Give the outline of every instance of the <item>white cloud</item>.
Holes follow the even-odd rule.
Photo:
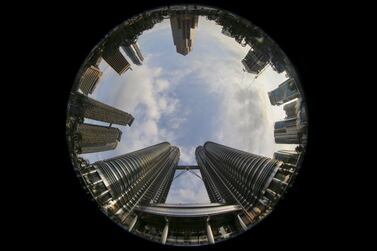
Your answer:
[[[139,41],[141,50],[147,49],[151,52],[144,55],[145,59],[142,66],[137,66],[120,76],[110,69],[102,62],[100,67],[107,68],[93,96],[96,99],[130,113],[136,118],[131,127],[118,127],[124,132],[121,141],[116,150],[88,155],[91,162],[123,154],[165,141],[180,147],[180,164],[195,164],[195,150],[198,145],[202,145],[208,140],[213,141],[253,153],[271,157],[276,150],[285,149],[292,149],[295,145],[278,145],[274,143],[273,128],[274,122],[284,118],[283,106],[271,106],[268,99],[267,92],[275,88],[285,79],[284,74],[278,74],[268,67],[256,80],[253,75],[243,71],[242,58],[246,55],[249,48],[239,46],[234,40],[221,34],[221,28],[210,22],[200,20],[193,52],[186,56],[177,55],[173,47],[169,55],[160,54],[159,47],[163,45],[148,43],[156,47],[143,48],[143,42]],[[170,203],[208,201],[208,196],[202,183],[199,179],[191,174],[184,174],[172,187],[169,197]],[[215,102],[216,111],[212,111],[205,117],[197,117],[188,101],[193,99],[197,101],[192,106],[199,107],[198,112],[202,112],[201,108],[207,99]],[[180,97],[176,95],[177,89],[195,84],[195,88],[199,87],[204,99],[198,100],[188,94]],[[168,22],[164,22],[159,31],[153,29],[143,34],[148,34],[148,39],[152,40],[164,31],[171,37]],[[195,77],[195,83],[189,82],[190,77]],[[211,124],[211,129],[204,128]]]
[[[120,142],[115,150],[106,152],[85,155],[92,162],[104,158],[104,156],[111,157],[140,149],[164,141],[173,141],[176,137],[173,131],[159,127],[160,120],[162,116],[171,115],[174,121],[176,109],[180,107],[180,101],[173,96],[169,89],[170,84],[168,80],[160,77],[163,71],[162,67],[151,67],[149,64],[150,58],[147,54],[142,67],[134,67],[133,71],[128,71],[119,77],[112,71],[108,71],[101,84],[92,97],[105,103],[132,114],[135,118],[131,127],[120,126],[119,128],[124,132]],[[177,125],[186,118],[180,116],[180,120],[176,120],[173,126],[178,129]]]
[[[179,170],[175,175],[176,176],[181,172],[185,172],[174,180],[171,186],[171,188],[167,197],[167,203],[179,204],[180,203],[209,203],[209,198],[206,190],[204,184],[201,179],[200,179],[193,174],[188,171],[183,171]],[[197,170],[193,170],[190,172],[194,172],[200,176],[200,172]]]
[[[183,164],[194,164],[194,166],[196,162],[195,159],[195,152],[196,146],[187,147],[183,146],[184,147],[180,147],[180,162]]]
[[[164,79],[157,79],[156,82],[156,88],[158,92],[160,92],[164,91],[168,89],[170,85],[169,81],[168,81]]]

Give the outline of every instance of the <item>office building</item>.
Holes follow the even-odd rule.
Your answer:
[[[86,124],[78,124],[76,130],[76,145],[78,153],[82,154],[86,153],[90,153],[110,150],[115,149],[117,145],[120,140],[122,133],[118,128],[107,127],[98,125]]]
[[[121,53],[119,50],[119,48],[115,48],[113,49],[108,49],[103,52],[102,57],[107,63],[110,67],[120,75],[127,71],[129,68],[130,70],[130,65],[129,63]]]
[[[212,142],[207,142],[202,146],[196,147],[196,158],[208,193],[212,203],[222,203],[239,205],[242,209],[242,213],[239,214],[240,222],[243,227],[255,224],[259,220],[265,216],[270,211],[271,207],[277,200],[285,190],[286,183],[282,179],[287,180],[287,175],[283,170],[285,167],[283,162],[273,159],[253,154]]]
[[[297,117],[299,107],[298,106],[298,101],[296,100],[292,102],[285,105],[284,106],[283,108],[286,114],[286,119],[288,119]]]
[[[197,15],[189,14],[175,14],[170,17],[170,20],[174,45],[176,46],[176,52],[182,55],[187,55],[192,50],[195,37],[195,30],[198,25],[198,21],[199,17]]]
[[[279,144],[300,144],[299,131],[297,127],[297,119],[295,118],[291,118],[284,120],[275,122],[274,127],[274,134],[275,142]]]
[[[262,70],[262,69],[266,67],[269,61],[269,56],[261,50],[256,47],[254,49],[250,49],[246,56],[245,57],[242,61],[242,63],[244,66],[246,71],[253,74],[259,74]]]
[[[137,65],[141,65],[144,59],[137,43],[132,43],[134,44],[126,45],[122,45],[121,47],[129,58],[130,58],[133,63]]]
[[[269,98],[271,105],[280,105],[299,97],[299,92],[298,90],[294,79],[288,79],[282,83],[275,89],[269,92],[268,93]]]
[[[80,79],[79,88],[82,92],[84,95],[92,94],[97,85],[98,81],[102,75],[102,73],[98,68],[94,66],[90,66],[85,70]]]
[[[69,111],[73,116],[91,119],[110,123],[111,124],[127,125],[131,126],[134,120],[134,117],[128,113],[108,105],[88,97],[80,93],[75,92],[71,94],[71,99],[69,103]]]

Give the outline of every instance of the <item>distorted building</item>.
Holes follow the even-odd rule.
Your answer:
[[[198,25],[198,21],[199,17],[197,15],[189,14],[175,14],[170,17],[170,21],[173,39],[174,44],[176,47],[176,52],[183,55],[187,55],[192,50],[195,37],[195,30]]]
[[[299,155],[300,154],[293,150],[280,150],[276,152],[275,152],[273,156],[273,158],[277,160],[282,161],[287,164],[289,164],[296,167],[298,159]]]
[[[178,166],[179,156],[179,149],[165,142],[143,149],[91,164],[81,159],[80,172],[87,187],[96,200],[113,220],[129,231],[144,238],[165,244],[188,246],[192,245],[211,244],[227,239],[253,226],[268,214],[277,201],[281,197],[290,181],[293,171],[291,166],[279,160],[256,155],[211,142],[207,142],[202,146],[197,147],[196,152],[197,166]],[[195,204],[171,204],[165,202],[176,170],[191,170],[199,169],[210,199],[210,203]]]
[[[280,161],[284,163],[284,171],[289,174],[289,180],[285,180],[285,178],[283,177],[279,177],[279,180],[280,179],[288,184],[288,187],[291,186],[293,181],[297,175],[297,171],[301,168],[300,167],[302,160],[302,153],[298,151],[297,152],[297,147],[296,150],[280,150],[276,152],[273,154],[273,158]]]
[[[85,70],[80,79],[79,85],[79,89],[81,90],[83,94],[88,95],[88,94],[92,94],[97,85],[98,81],[102,75],[102,73],[98,68],[94,66],[90,66]]]
[[[172,146],[167,142],[163,142],[149,147],[102,161],[98,161],[90,165],[88,164],[85,168],[90,171],[91,175],[85,178],[90,190],[97,202],[103,206],[109,215],[115,220],[131,231],[135,225],[138,216],[134,210],[138,206],[146,206],[156,203],[164,203],[166,199],[179,157],[179,148]]]
[[[83,179],[94,198],[112,219],[131,232],[142,237],[165,244],[180,245],[196,245],[213,243],[227,238],[238,233],[243,229],[238,215],[241,210],[241,206],[221,203],[197,204],[166,204],[166,198],[176,169],[183,168],[177,166],[179,158],[179,149],[165,142],[143,149],[91,164],[81,159],[82,165],[80,169]],[[189,168],[198,168],[194,166]]]
[[[284,106],[283,108],[286,114],[286,119],[297,117],[299,107],[298,107],[299,105],[297,100],[294,101],[285,105]]]
[[[110,123],[111,124],[127,125],[131,126],[135,118],[130,114],[121,110],[98,101],[88,97],[80,93],[75,92],[71,94],[71,99],[69,103],[69,111],[73,116],[91,119]]]
[[[295,118],[289,118],[291,119],[287,119],[280,121],[275,122],[274,127],[274,134],[275,142],[279,144],[300,144],[299,131],[297,125],[297,119]]]
[[[86,153],[90,153],[110,150],[115,149],[117,145],[120,140],[122,133],[118,128],[115,128],[97,125],[89,124],[78,124],[76,128],[76,145],[78,153],[82,154]]]
[[[107,49],[102,53],[102,57],[107,63],[110,67],[120,75],[127,71],[129,68],[130,70],[130,64],[122,54],[119,50],[119,48],[115,48],[111,49]]]
[[[274,71],[278,72],[276,73],[281,73],[285,71],[288,67],[289,65],[288,61],[287,63],[284,59],[277,57],[279,56],[274,55],[270,60],[271,67],[272,67]]]
[[[288,79],[282,83],[275,89],[269,92],[268,93],[269,99],[271,104],[274,105],[280,105],[285,103],[298,97],[299,97],[299,92],[294,79]]]
[[[261,50],[256,47],[254,49],[250,49],[245,58],[241,61],[244,66],[246,71],[253,74],[259,74],[267,65],[269,61],[269,56]]]
[[[239,205],[242,209],[238,216],[239,223],[245,229],[253,225],[270,212],[272,206],[282,194],[284,192],[290,177],[290,172],[286,172],[286,167],[283,162],[273,159],[253,154],[211,142],[207,142],[202,146],[197,147],[195,152],[197,161],[211,202],[216,203],[222,203]]]
[[[307,133],[308,129],[307,128],[308,124],[307,119],[305,103],[302,98],[298,98],[292,102],[287,104],[283,108],[286,113],[286,117],[284,120],[275,122],[274,129],[274,135],[276,143],[285,144],[296,144],[305,145],[307,142]]]
[[[306,103],[304,99],[300,98],[298,98],[297,103],[297,111],[298,109],[297,115],[297,119],[298,127],[302,130],[306,129],[306,128],[308,124],[308,120],[306,108]]]
[[[229,37],[233,38],[232,37],[232,34],[229,29],[229,28],[224,26],[223,28],[222,26],[222,30],[221,33],[226,36]]]
[[[122,45],[121,47],[129,58],[130,58],[133,63],[137,65],[141,65],[144,59],[144,57],[143,57],[139,47],[137,43],[132,43],[134,44],[126,45]]]

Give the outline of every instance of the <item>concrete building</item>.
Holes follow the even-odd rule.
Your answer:
[[[107,127],[98,125],[86,124],[78,124],[76,130],[76,145],[77,149],[80,154],[97,152],[110,150],[115,149],[117,145],[120,140],[122,133],[118,128]]]
[[[294,101],[285,105],[284,106],[283,108],[286,114],[286,119],[294,118],[297,117],[298,113],[299,105],[297,100]]]
[[[92,94],[97,85],[98,81],[102,75],[102,73],[98,68],[94,66],[90,66],[85,70],[80,79],[79,88],[82,92],[84,95]]]
[[[300,144],[299,131],[297,127],[297,119],[295,118],[291,118],[284,120],[275,122],[274,127],[274,134],[275,142],[279,144]]]
[[[113,49],[109,49],[105,50],[102,54],[102,58],[107,62],[109,66],[113,69],[120,75],[127,71],[129,68],[130,70],[130,65],[129,63],[121,53],[119,50],[119,48],[115,48]]]
[[[91,119],[110,123],[111,124],[127,125],[131,126],[134,120],[134,117],[128,113],[108,105],[88,97],[80,93],[75,92],[71,94],[71,99],[69,103],[69,110],[70,114],[76,117],[88,118]]]
[[[271,105],[280,105],[299,97],[300,95],[294,79],[288,79],[282,83],[275,89],[269,92],[268,93],[269,98]]]
[[[255,49],[250,49],[245,58],[241,61],[244,66],[246,71],[253,74],[258,74],[268,65],[269,59],[269,58],[268,54],[266,54],[261,50],[257,48],[253,48]]]
[[[179,158],[179,149],[166,142],[123,155],[91,164],[85,163],[80,171],[90,192],[108,215],[115,221],[129,231],[144,238],[164,244],[183,246],[192,246],[215,243],[233,236],[253,226],[270,212],[273,206],[284,192],[292,173],[284,162],[252,154],[211,142],[207,142],[196,149],[197,166],[177,166]],[[189,171],[193,169],[199,169],[211,201],[203,204],[166,204],[166,198],[176,170],[184,170]]]
[[[195,37],[195,30],[198,25],[198,21],[199,17],[197,15],[189,14],[175,14],[170,17],[170,20],[174,45],[176,46],[176,50],[178,54],[187,55],[192,50]]]
[[[277,160],[282,161],[287,164],[289,164],[295,166],[296,166],[298,159],[299,155],[296,151],[290,150],[280,150],[276,152],[275,152],[273,156],[273,158]]]
[[[141,52],[139,47],[137,43],[134,43],[130,45],[122,45],[121,47],[129,58],[130,58],[133,63],[137,65],[141,65],[144,59]]]
[[[212,203],[222,203],[239,205],[242,209],[238,216],[240,224],[244,229],[254,224],[270,212],[272,206],[285,190],[286,182],[289,178],[289,174],[284,171],[286,167],[283,162],[273,159],[253,154],[211,142],[207,142],[202,146],[196,147],[196,158],[203,177],[203,180]]]

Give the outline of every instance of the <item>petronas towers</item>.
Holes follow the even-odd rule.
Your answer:
[[[283,157],[284,161],[274,158],[269,158],[253,154],[212,142],[207,142],[202,146],[198,146],[195,153],[198,166],[185,166],[186,169],[199,169],[210,200],[209,204],[183,205],[165,203],[176,169],[183,169],[178,165],[180,153],[179,148],[171,145],[166,141],[149,147],[112,158],[90,164],[79,157],[80,166],[79,171],[89,191],[100,206],[102,210],[121,226],[136,234],[159,242],[180,245],[214,243],[223,239],[227,236],[231,236],[250,228],[271,211],[272,207],[282,195],[296,172],[297,154],[288,152],[275,154]]]

